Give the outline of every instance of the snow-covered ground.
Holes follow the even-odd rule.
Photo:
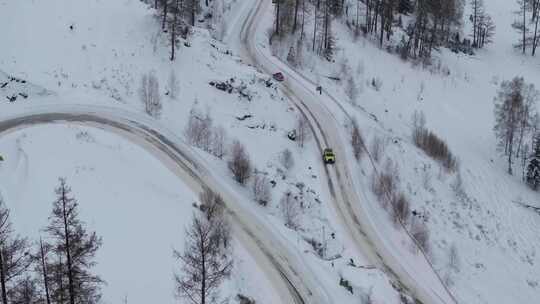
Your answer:
[[[334,210],[316,143],[312,140],[302,149],[286,137],[299,114],[275,84],[267,87],[264,81],[270,77],[241,62],[236,53],[240,53],[239,29],[252,4],[248,1],[224,1],[224,17],[228,45],[215,40],[206,29],[195,28],[187,46],[180,42],[177,61],[168,61],[168,41],[148,7],[137,0],[81,1],[28,1],[0,0],[0,18],[3,46],[0,50],[0,85],[0,114],[22,113],[32,106],[54,104],[83,104],[143,112],[138,92],[142,75],[151,71],[159,78],[163,108],[160,123],[182,137],[192,107],[212,117],[214,125],[226,128],[228,141],[238,139],[244,143],[257,170],[275,182],[269,207],[250,206],[261,222],[267,223],[280,241],[292,250],[312,276],[305,281],[324,287],[316,291],[340,303],[356,303],[371,290],[376,302],[399,303],[398,294],[382,271],[371,269]],[[429,71],[404,62],[362,38],[356,42],[341,23],[334,24],[338,48],[335,65],[305,54],[304,74],[331,94],[359,123],[368,146],[375,136],[385,139],[384,157],[376,166],[381,170],[389,157],[398,168],[401,187],[415,209],[426,216],[431,235],[431,260],[460,303],[532,303],[540,297],[540,234],[540,217],[514,203],[519,201],[534,204],[538,198],[518,178],[506,175],[504,161],[496,151],[493,131],[493,98],[500,82],[518,75],[535,84],[540,78],[537,60],[519,55],[511,48],[518,36],[510,27],[514,2],[505,0],[489,0],[484,4],[498,26],[494,44],[472,57],[441,51],[441,69]],[[0,192],[13,210],[13,220],[19,233],[36,237],[45,223],[54,197],[53,190],[59,176],[66,176],[80,202],[83,218],[105,238],[96,270],[106,279],[105,300],[115,304],[127,296],[129,303],[173,303],[173,262],[171,250],[183,246],[183,227],[189,222],[197,194],[192,192],[158,160],[122,138],[97,129],[77,126],[38,126],[0,137],[0,153],[8,160],[0,165]],[[404,235],[392,223],[371,192],[372,165],[365,158],[360,165],[348,164],[366,209],[391,248],[414,266],[419,258]],[[457,174],[446,173],[411,142],[411,115],[416,109],[426,113],[428,127],[444,138],[459,159],[464,192],[456,191]],[[271,289],[257,287],[271,285],[239,242],[235,245],[236,271],[222,293],[228,297],[240,292],[255,298],[258,303],[276,303]],[[292,190],[304,204],[297,231],[284,227],[279,202],[285,190]],[[226,186],[250,199],[251,192],[232,183],[225,162],[198,150]],[[350,104],[344,90],[345,85],[326,78],[347,71],[352,75],[360,93],[355,105]],[[208,83],[232,79],[250,98],[217,90]],[[327,107],[342,125],[341,136],[346,138],[345,117],[331,99],[323,96]],[[165,95],[171,73],[177,74],[180,94],[174,100]],[[291,149],[296,165],[287,172],[279,162],[282,150]],[[448,267],[448,252],[451,245],[458,249],[460,266],[457,272]],[[327,260],[319,258],[307,240],[328,244]],[[264,45],[272,11],[261,22],[260,45]],[[339,285],[340,276],[352,282],[354,295]],[[382,81],[379,91],[371,86],[373,78]],[[350,259],[366,268],[349,266]]]
[[[58,183],[58,177],[65,177],[79,203],[81,216],[91,229],[103,237],[103,246],[98,253],[96,271],[107,283],[103,290],[105,303],[118,303],[126,300],[130,303],[175,303],[172,274],[180,268],[172,255],[173,248],[183,250],[184,227],[190,222],[198,195],[188,188],[162,164],[143,149],[118,136],[99,129],[80,126],[56,125],[44,125],[10,133],[0,139],[0,148],[6,161],[0,165],[0,194],[12,212],[12,221],[17,232],[36,241],[40,236],[47,237],[42,230],[46,225],[55,198],[54,189]],[[262,273],[245,271],[258,267],[239,243],[235,239],[235,267],[232,278],[224,289],[223,296],[234,298],[238,292],[252,297],[263,303],[272,296],[264,291],[252,292],[256,284],[267,284]]]
[[[37,106],[45,107],[60,104],[81,104],[141,112],[143,108],[137,92],[143,74],[152,72],[159,78],[163,108],[160,123],[182,137],[192,106],[202,113],[208,112],[216,126],[223,126],[228,132],[228,141],[237,138],[244,143],[256,168],[276,182],[271,203],[265,208],[253,203],[251,207],[261,220],[268,223],[281,241],[295,253],[298,261],[312,274],[305,281],[323,287],[310,292],[325,295],[327,301],[338,298],[341,303],[354,303],[372,291],[374,299],[397,304],[399,296],[383,273],[369,267],[347,237],[328,204],[329,200],[319,154],[312,141],[304,148],[300,148],[285,136],[293,128],[298,114],[275,85],[267,87],[264,81],[270,77],[240,62],[239,58],[229,53],[226,45],[214,40],[206,30],[196,28],[189,40],[190,48],[181,43],[176,61],[172,64],[168,59],[167,37],[160,30],[151,10],[140,1],[77,1],[57,0],[49,2],[12,1],[0,0],[0,18],[7,29],[5,39],[10,47],[0,49],[0,69],[5,82],[14,77],[25,81],[10,81],[1,91],[2,98],[17,95],[15,100],[0,105],[1,114],[21,114]],[[103,196],[123,200],[116,210],[120,212],[129,202],[124,199],[152,197],[139,208],[148,207],[164,193],[169,200],[174,199],[165,187],[156,182],[140,189],[144,195],[131,192],[122,196],[120,192],[130,190],[147,179],[154,180],[153,174],[138,179],[145,171],[138,164],[142,151],[129,156],[133,163],[117,162],[133,170],[141,168],[141,173],[128,174],[124,190],[113,187],[123,169],[112,166],[117,178],[106,183],[100,174],[109,174],[108,159],[112,157],[103,151],[99,157],[92,158],[93,150],[87,146],[73,159],[68,155],[58,157],[57,162],[65,161],[65,172],[51,166],[52,179],[40,185],[50,198],[57,176],[67,175],[75,191],[79,189],[81,205],[87,199],[84,193],[94,193],[101,189]],[[238,290],[257,299],[257,303],[274,303],[276,299],[270,289],[261,293],[256,286],[267,285],[261,272],[240,246],[235,246],[238,266],[226,294],[232,294]],[[108,282],[106,298],[112,302],[128,294],[130,303],[147,303],[146,298],[133,295],[142,292],[148,297],[154,296],[154,291],[134,286],[115,285],[114,281],[134,282],[131,272],[117,272],[113,269],[100,266],[99,271]],[[284,191],[289,190],[299,196],[302,187],[304,206],[298,231],[285,228],[278,204]],[[188,191],[189,202],[174,202],[183,205],[183,219],[170,223],[179,229],[168,229],[174,237],[156,240],[168,245],[155,256],[146,251],[152,260],[171,261],[172,243],[178,248],[182,245],[181,233],[191,213],[189,205],[196,195]],[[34,146],[32,161],[41,163],[39,150],[57,133],[58,146],[69,146],[69,134],[55,127],[36,127],[23,133],[48,134],[40,137],[41,146]],[[237,187],[231,180],[224,161],[199,151],[215,169],[216,173],[230,187],[250,198],[250,190]],[[156,287],[166,303],[172,299],[172,265],[163,263],[167,270],[155,269],[163,283]],[[104,235],[106,247],[111,224],[100,224],[103,208],[89,210],[87,221]],[[243,97],[235,91],[231,94],[209,86],[210,81],[225,81],[232,78],[235,86],[244,86],[250,98]],[[308,243],[309,239],[328,244],[327,256],[340,257],[333,261],[320,259]],[[280,166],[279,157],[286,147],[293,152],[295,167],[287,172]],[[175,73],[179,83],[179,96],[173,100],[164,94],[169,90],[168,80],[171,73]],[[117,137],[92,128],[89,132],[98,141],[121,142]],[[97,164],[108,171],[95,170],[84,179],[74,172],[74,167],[98,168]],[[232,9],[225,12],[231,20],[239,21],[235,5],[244,5],[248,2],[231,1]],[[99,265],[115,265],[116,256],[107,256],[104,248]],[[338,284],[341,276],[348,279],[354,287],[354,295]],[[181,184],[174,176],[164,176],[164,185]],[[41,179],[33,179],[34,174],[23,178],[27,183],[40,184]],[[126,143],[121,145],[126,154],[137,149]],[[100,182],[95,187],[86,181],[91,178]],[[9,153],[3,152],[7,160],[18,159]],[[152,170],[167,170],[161,165],[157,164]],[[120,232],[132,228],[127,222]],[[18,192],[14,186],[5,186],[13,192]],[[351,258],[358,267],[348,265]],[[5,137],[7,143],[16,139]],[[95,188],[104,184],[108,188]],[[175,191],[182,192],[179,185]]]
[[[359,122],[368,146],[376,136],[385,140],[383,158],[377,165],[380,171],[385,167],[387,157],[398,167],[400,186],[411,202],[413,209],[426,216],[425,222],[431,232],[431,258],[438,272],[461,303],[534,303],[540,296],[539,278],[540,274],[538,252],[540,248],[540,218],[537,214],[518,205],[519,201],[537,206],[538,194],[527,188],[521,180],[521,167],[516,164],[516,176],[509,176],[505,171],[506,161],[496,150],[496,142],[493,131],[493,99],[501,82],[522,75],[527,82],[537,85],[540,78],[537,59],[519,54],[512,46],[518,39],[518,35],[510,26],[515,17],[511,13],[518,8],[513,1],[493,0],[485,2],[487,12],[493,16],[497,26],[495,43],[473,56],[452,53],[445,49],[437,56],[441,64],[425,69],[403,62],[396,56],[381,50],[372,42],[360,37],[356,42],[344,25],[336,22],[334,28],[337,40],[336,64],[317,59],[304,52],[304,66],[299,69],[315,83],[320,83]],[[462,189],[456,189],[458,174],[445,173],[439,165],[414,146],[411,139],[412,126],[411,117],[415,110],[423,111],[427,118],[427,127],[447,141],[453,153],[459,158]],[[366,158],[361,165],[353,171],[358,173],[355,182],[360,191],[367,193],[373,216],[387,224],[378,226],[390,236],[391,222],[370,192],[372,167]],[[353,76],[360,95],[352,106],[346,93],[346,81],[336,82],[325,76],[339,76],[346,79],[343,70]],[[449,251],[452,246],[456,246],[459,258],[459,271],[454,271],[449,265]],[[338,107],[327,106],[337,117],[344,117]],[[393,242],[405,252],[411,249],[402,242]],[[375,78],[382,84],[378,90],[371,85]],[[285,60],[287,51],[278,54]]]

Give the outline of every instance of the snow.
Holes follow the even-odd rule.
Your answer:
[[[180,182],[155,158],[142,149],[115,135],[93,128],[59,125],[47,125],[14,132],[1,138],[0,147],[7,161],[0,169],[2,183],[0,191],[12,213],[12,221],[17,232],[34,240],[46,235],[41,231],[46,225],[55,198],[54,189],[58,183],[58,177],[65,177],[79,203],[81,216],[87,223],[89,227],[103,237],[103,246],[98,253],[96,271],[108,282],[104,289],[105,301],[111,303],[123,301],[125,295],[131,303],[134,299],[140,303],[155,301],[162,303],[172,303],[173,283],[172,276],[175,265],[172,255],[172,248],[183,249],[183,228],[190,221],[193,210],[191,203],[197,200],[196,195]]]
[[[335,98],[347,112],[357,118],[368,144],[376,136],[383,138],[386,144],[383,160],[376,165],[380,171],[385,165],[385,157],[391,158],[398,168],[402,189],[410,199],[413,209],[420,211],[428,216],[427,226],[431,232],[431,258],[437,271],[460,303],[531,303],[539,297],[538,279],[540,271],[537,253],[540,248],[540,240],[537,233],[540,223],[538,215],[519,206],[516,202],[525,202],[536,205],[538,195],[527,188],[520,179],[520,173],[513,177],[506,174],[505,161],[496,150],[496,143],[493,132],[493,99],[501,81],[524,75],[526,81],[537,84],[539,77],[536,59],[520,54],[511,47],[518,37],[510,26],[513,20],[512,11],[516,8],[514,1],[486,1],[486,8],[497,24],[495,43],[473,56],[457,55],[443,49],[435,65],[426,69],[402,62],[397,56],[380,50],[374,43],[363,38],[355,42],[342,23],[335,23],[338,46],[335,64],[314,58],[305,52],[305,64],[301,71]],[[448,142],[451,150],[459,158],[465,196],[454,189],[457,175],[447,173],[412,144],[411,137],[411,116],[416,109],[426,113],[428,127]],[[419,266],[403,233],[393,229],[389,218],[370,193],[372,165],[365,158],[359,167],[353,167],[355,185],[365,197],[370,216],[393,250],[400,256],[404,264],[418,273]],[[343,84],[335,82],[324,77],[340,75],[342,63],[347,67],[361,93],[354,106],[349,104]],[[453,244],[457,247],[461,262],[459,272],[452,271],[448,265],[448,250]],[[333,105],[326,108],[343,121],[343,113]],[[378,91],[371,86],[372,79],[381,79],[382,87]],[[329,106],[334,102],[327,96],[323,96],[324,103]],[[305,84],[314,90],[315,84]],[[516,165],[516,173],[521,169]]]
[[[254,2],[224,0],[221,8],[226,26],[224,44],[211,37],[221,35],[197,27],[189,39],[190,48],[180,43],[177,61],[168,61],[168,41],[147,6],[138,0],[54,1],[0,0],[0,22],[6,47],[0,48],[0,86],[14,76],[26,83],[10,81],[0,92],[0,118],[36,113],[62,111],[89,112],[152,125],[175,139],[181,138],[192,107],[203,113],[208,112],[216,125],[226,128],[229,140],[238,139],[245,144],[258,171],[276,182],[271,203],[265,209],[252,201],[249,189],[240,187],[231,180],[225,162],[197,149],[190,152],[207,170],[200,174],[236,202],[233,211],[273,249],[271,254],[297,274],[291,278],[300,291],[311,294],[313,303],[356,303],[371,292],[376,303],[401,303],[392,276],[372,266],[369,249],[362,248],[334,202],[345,198],[333,198],[327,180],[337,180],[335,170],[324,171],[317,143],[311,139],[303,149],[285,137],[299,115],[281,86],[264,84],[270,76],[249,66],[240,35]],[[520,74],[534,84],[539,78],[536,60],[519,55],[511,47],[517,36],[511,28],[513,1],[489,0],[485,6],[497,24],[496,43],[470,57],[443,50],[439,57],[441,64],[428,71],[411,65],[381,50],[363,38],[355,42],[342,24],[334,24],[338,39],[337,65],[322,61],[304,52],[306,64],[301,73],[314,83],[295,73],[294,90],[313,103],[319,114],[330,112],[322,126],[334,137],[329,143],[348,143],[346,117],[335,102],[358,120],[368,143],[376,136],[386,139],[385,154],[399,167],[401,186],[415,209],[427,214],[432,239],[430,260],[460,303],[531,303],[540,296],[538,251],[540,247],[538,215],[516,205],[515,200],[534,204],[538,197],[516,177],[506,176],[504,161],[495,150],[492,101],[500,82]],[[120,302],[127,295],[129,303],[174,302],[172,248],[182,248],[183,227],[189,222],[197,195],[194,185],[179,178],[168,162],[139,143],[95,127],[71,125],[36,126],[0,136],[0,153],[8,160],[0,165],[0,192],[12,209],[16,229],[22,234],[37,237],[49,213],[58,176],[66,176],[79,200],[84,220],[105,238],[96,270],[108,283],[104,290],[107,303]],[[366,158],[356,166],[347,145],[336,147],[339,159],[347,160],[348,181],[362,205],[352,207],[367,217],[381,246],[392,252],[395,266],[435,294],[445,294],[429,264],[411,248],[410,239],[393,225],[370,191],[372,167]],[[235,231],[235,272],[221,293],[232,300],[239,291],[260,303],[288,303],[286,284],[261,251],[240,231]],[[456,174],[448,174],[412,144],[410,116],[417,109],[427,115],[428,127],[444,138],[459,159],[466,197],[455,193]],[[164,108],[158,123],[141,117],[143,109],[137,93],[142,75],[152,71],[158,76]],[[304,207],[298,231],[285,228],[278,202],[287,189],[300,196],[299,182],[304,184]],[[346,65],[361,93],[355,106],[348,103],[342,84],[324,77],[341,73],[341,65]],[[252,100],[215,89],[208,82],[231,80],[251,95]],[[257,47],[268,55],[266,29],[271,25],[270,8],[258,22]],[[327,243],[329,256],[342,255],[334,261],[319,258],[306,239]],[[459,272],[449,271],[447,251],[454,244],[458,249],[461,265]],[[295,167],[287,172],[279,162],[280,153],[287,148],[293,152]],[[170,74],[177,74],[180,95],[175,99],[166,96]],[[338,283],[341,277],[350,281],[355,291],[352,295]],[[330,96],[313,96],[315,83],[320,83]],[[29,96],[9,103],[4,98],[22,93]],[[380,91],[370,87],[374,78],[382,80]],[[286,65],[270,58],[273,68],[288,69]],[[375,166],[382,170],[385,158]],[[245,120],[237,119],[245,115],[253,116]],[[351,258],[357,267],[348,265]]]

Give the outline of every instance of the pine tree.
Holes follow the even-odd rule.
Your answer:
[[[520,9],[514,13],[519,17],[512,25],[513,28],[517,30],[520,35],[520,40],[515,46],[516,48],[520,48],[523,54],[525,54],[527,46],[531,45],[531,40],[529,36],[530,30],[528,25],[527,14],[530,10],[530,0],[517,0]]]
[[[181,264],[182,273],[175,275],[176,290],[179,296],[186,299],[186,303],[197,304],[216,303],[219,287],[225,278],[229,276],[233,263],[230,254],[227,250],[226,245],[230,236],[227,222],[224,216],[224,207],[221,198],[206,189],[201,196],[205,214],[195,214],[191,225],[186,230],[186,242],[183,253],[174,249],[173,255]]]
[[[13,296],[19,283],[19,279],[26,274],[26,271],[31,264],[31,257],[29,253],[29,248],[27,239],[15,235],[10,220],[10,212],[0,199],[0,287],[2,303],[11,303],[7,301],[13,300]]]
[[[535,191],[539,189],[540,183],[540,134],[537,134],[534,139],[534,147],[533,154],[530,158],[529,163],[527,167],[526,180],[527,184]]]
[[[55,191],[57,198],[53,204],[53,209],[49,219],[49,224],[45,230],[54,241],[52,250],[57,257],[57,263],[51,267],[56,276],[53,292],[62,299],[66,293],[70,304],[90,304],[99,303],[101,296],[100,286],[105,282],[98,276],[92,273],[91,268],[96,265],[95,256],[102,243],[102,239],[94,232],[88,232],[85,223],[79,219],[78,208],[78,204],[75,198],[71,196],[71,189],[67,184],[65,178],[59,178],[59,185]],[[64,284],[67,280],[67,286]]]

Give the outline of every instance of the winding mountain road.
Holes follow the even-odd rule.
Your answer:
[[[259,23],[272,8],[270,0],[252,0],[246,12],[242,23],[236,23],[228,35],[228,42],[238,47],[238,51],[243,59],[269,75],[279,71],[285,75],[285,81],[279,86],[297,109],[309,122],[321,155],[324,148],[330,147],[334,149],[340,159],[335,166],[324,166],[333,205],[342,223],[347,228],[359,251],[367,257],[371,263],[386,273],[403,288],[407,289],[418,300],[423,303],[457,304],[457,301],[442,280],[427,257],[425,257],[422,270],[415,269],[416,265],[405,260],[392,250],[385,238],[377,228],[366,202],[365,196],[358,192],[352,180],[353,175],[346,163],[351,163],[355,161],[348,152],[348,139],[344,138],[342,129],[343,122],[327,107],[332,106],[343,112],[345,117],[350,117],[338,100],[326,92],[322,95],[315,94],[316,84],[311,81],[271,54],[266,45],[257,39],[259,32],[265,30],[260,28]],[[428,269],[420,277],[417,272]]]
[[[250,202],[244,199],[209,169],[211,166],[186,143],[155,121],[145,116],[113,108],[70,105],[71,106],[60,105],[44,108],[35,108],[22,114],[9,117],[0,117],[0,136],[22,129],[45,124],[75,124],[102,129],[118,135],[143,148],[157,158],[196,193],[206,187],[221,195],[224,200],[231,219],[234,237],[238,238],[255,260],[279,294],[282,303],[306,304],[311,303],[317,304],[332,303],[331,298],[317,282],[314,275],[304,263],[299,254],[285,245],[285,241],[276,236],[269,224],[249,209]]]

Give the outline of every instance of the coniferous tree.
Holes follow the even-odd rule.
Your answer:
[[[531,43],[529,35],[530,31],[528,22],[527,17],[530,10],[530,0],[516,0],[519,6],[519,10],[514,13],[517,15],[517,20],[511,25],[520,34],[520,38],[519,42],[514,47],[521,49],[522,53],[525,54],[527,46],[529,46]]]
[[[540,183],[540,134],[536,134],[534,140],[533,147],[534,147],[533,151],[533,155],[530,157],[529,162],[527,167],[526,180],[527,184],[534,190],[538,190]]]
[[[225,218],[223,202],[219,196],[206,189],[201,196],[204,213],[195,214],[192,223],[186,230],[186,243],[183,253],[174,249],[173,256],[181,262],[181,273],[175,275],[176,287],[178,296],[186,299],[187,303],[198,304],[215,303],[218,296],[218,289],[225,278],[229,276],[233,263],[227,247],[230,232]]]
[[[51,304],[50,289],[50,275],[49,268],[50,264],[49,260],[48,255],[51,249],[51,245],[43,241],[40,237],[38,252],[34,255],[35,265],[35,271],[38,277],[38,281],[41,286],[42,293],[46,304]]]
[[[101,278],[90,271],[96,263],[95,256],[102,243],[102,239],[94,232],[88,232],[85,223],[80,220],[78,210],[78,204],[76,200],[71,194],[71,189],[64,178],[59,178],[59,185],[55,190],[57,198],[53,203],[53,209],[49,219],[49,224],[45,230],[53,240],[52,249],[57,258],[57,262],[52,265],[55,276],[53,287],[56,298],[63,300],[67,296],[69,304],[91,304],[98,303],[101,297],[101,286],[104,282]]]
[[[17,287],[21,280],[26,274],[26,272],[32,262],[27,239],[23,238],[14,234],[10,217],[10,212],[0,199],[0,292],[2,303],[10,303],[14,299]]]

